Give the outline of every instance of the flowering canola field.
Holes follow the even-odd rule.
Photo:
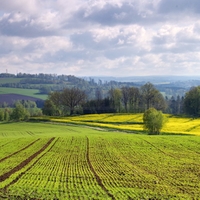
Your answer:
[[[200,137],[192,135],[180,136],[182,135],[169,135],[151,136],[139,134],[132,134],[116,131],[99,130],[88,127],[64,124],[40,123],[23,123],[0,124],[0,195],[0,199],[42,199],[46,200],[57,199],[61,200],[72,199],[109,199],[113,200],[130,199],[198,199],[200,196]],[[93,116],[96,121],[114,122],[115,117],[104,115],[104,119],[99,116]],[[129,122],[141,121],[141,116],[129,116]],[[122,126],[126,117],[122,115],[120,121]],[[92,117],[88,120],[82,116],[83,121],[92,121]],[[80,121],[80,117],[75,117],[74,121]]]
[[[131,131],[136,133],[138,132],[142,132],[143,130],[143,115],[142,113],[140,114],[98,114],[86,115],[70,117],[57,118],[53,117],[52,118],[48,118],[50,121],[76,124],[85,125],[103,128],[116,129],[122,131]],[[167,121],[162,130],[160,131],[164,134],[192,134],[199,135],[200,137],[200,119],[189,118],[179,117],[171,115],[165,115]]]

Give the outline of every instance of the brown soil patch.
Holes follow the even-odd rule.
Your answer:
[[[9,105],[13,105],[14,103],[14,102],[22,100],[27,100],[34,101],[41,100],[41,99],[28,96],[24,95],[16,94],[0,94],[0,104],[3,104],[5,102]]]

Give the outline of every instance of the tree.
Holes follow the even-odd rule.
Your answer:
[[[44,115],[55,116],[57,114],[57,110],[56,107],[53,102],[49,99],[47,99],[44,104],[43,109],[42,107],[42,111]]]
[[[41,95],[42,94],[49,94],[51,92],[51,88],[47,86],[43,86],[39,89]]]
[[[4,121],[4,109],[0,109],[0,121]]]
[[[139,109],[140,93],[138,88],[134,87],[130,87],[129,90],[129,102],[130,110],[133,112],[138,112],[139,110]]]
[[[161,111],[159,111],[154,108],[149,108],[148,111],[147,109],[143,115],[144,129],[148,131],[150,135],[156,135],[160,134],[160,130],[161,130],[165,122],[165,119]]]
[[[52,102],[47,102],[47,104],[54,104],[53,105],[53,113],[57,115],[57,114],[59,115],[63,114],[62,111],[63,111],[62,106],[62,102],[61,100],[62,96],[61,98],[62,93],[58,91],[57,91],[50,93],[48,97],[48,100]],[[54,111],[57,110],[56,112]],[[51,105],[47,105],[49,106]]]
[[[166,106],[165,100],[162,94],[155,88],[153,84],[149,83],[145,83],[147,84],[143,85],[140,89],[143,101],[144,107],[145,110],[151,108],[149,107],[153,107],[160,110],[165,110]]]
[[[18,121],[28,119],[30,116],[30,114],[24,107],[20,102],[18,102],[15,104],[15,108],[14,108],[12,113],[11,118],[15,120],[20,120]]]
[[[128,113],[128,102],[130,98],[130,91],[128,87],[122,87],[121,91],[122,95],[122,101],[124,105],[126,113],[127,111]]]
[[[194,116],[200,116],[200,86],[199,86],[191,88],[187,93],[186,93],[184,101],[184,109],[187,115],[188,114]]]
[[[80,105],[85,101],[86,97],[85,92],[77,88],[70,88],[72,89],[67,88],[63,90],[61,94],[61,101],[62,105],[70,110],[70,115],[74,114],[75,107],[79,106]]]
[[[10,109],[6,108],[5,107],[4,114],[4,121],[6,121],[6,122],[10,120],[10,113],[11,113]]]
[[[122,111],[121,110],[121,101],[122,95],[121,90],[117,88],[115,89],[112,88],[109,92],[110,98],[112,102],[114,109],[118,112]]]

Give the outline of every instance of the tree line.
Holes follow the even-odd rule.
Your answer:
[[[22,120],[27,119],[31,116],[41,116],[42,114],[46,115],[55,116],[63,116],[77,114],[111,113],[142,113],[146,111],[151,108],[155,108],[156,110],[161,111],[165,113],[178,114],[187,114],[193,117],[200,117],[200,86],[194,87],[189,90],[184,97],[179,98],[179,95],[176,99],[173,97],[169,98],[165,98],[151,83],[147,83],[140,87],[133,87],[111,88],[108,93],[108,95],[104,98],[103,91],[99,88],[97,88],[95,94],[95,99],[89,99],[86,92],[75,87],[69,88],[65,88],[64,90],[60,91],[51,92],[48,96],[47,100],[45,100],[44,105],[42,109],[38,108],[36,103],[31,101],[17,101],[14,107],[12,108],[5,107],[0,109],[0,121],[18,120]]]
[[[27,120],[32,116],[42,116],[43,114],[41,109],[37,107],[37,106],[36,102],[27,100],[27,101],[22,100],[20,101],[16,101],[13,107],[9,107],[5,106],[4,108],[0,108],[0,121],[8,122],[9,121],[20,121]]]
[[[64,90],[60,91],[51,92],[48,97],[44,104],[43,111],[44,115],[54,115],[61,116],[77,114],[83,114],[106,113],[140,113],[145,111],[152,107],[165,113],[176,114],[189,114],[197,117],[200,113],[200,105],[198,109],[198,107],[200,100],[200,86],[192,88],[187,94],[183,97],[178,96],[177,98],[172,97],[170,98],[164,97],[155,87],[152,83],[148,82],[140,87],[131,87],[111,88],[108,92],[107,96],[105,97],[104,92],[101,88],[97,88],[95,92],[95,98],[89,99],[86,92],[75,87],[69,88],[65,88]],[[199,100],[193,100],[199,98]]]

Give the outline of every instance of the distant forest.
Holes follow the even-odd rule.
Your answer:
[[[61,115],[83,113],[104,113],[108,112],[127,113],[131,113],[142,112],[150,107],[153,107],[166,113],[175,114],[181,114],[185,113],[184,101],[186,92],[190,90],[192,84],[196,85],[200,84],[199,80],[193,81],[173,82],[167,81],[161,82],[157,84],[153,84],[147,81],[147,83],[143,80],[135,82],[121,82],[114,80],[102,80],[96,77],[94,78],[89,77],[83,78],[76,77],[72,75],[41,74],[30,74],[22,73],[14,74],[2,73],[0,76],[0,87],[22,88],[27,89],[38,89],[41,94],[47,94],[49,95],[44,108],[44,113],[51,115]],[[80,91],[84,92],[84,96],[80,102],[72,108],[68,105],[66,103],[56,102],[53,95],[62,99],[64,94],[64,90],[70,97],[69,92],[74,89],[80,93]],[[65,91],[66,87],[69,91]],[[53,110],[53,113],[49,112]]]

